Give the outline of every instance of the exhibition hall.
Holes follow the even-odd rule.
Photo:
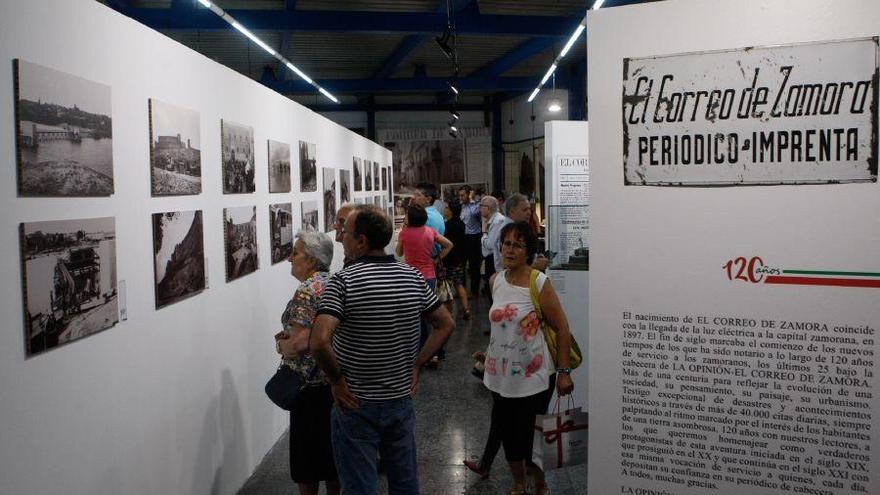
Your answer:
[[[4,332],[0,336],[0,495],[199,494],[813,495],[880,494],[879,386],[880,264],[871,247],[879,245],[880,1],[854,0],[0,0],[0,148],[7,164],[1,217]]]

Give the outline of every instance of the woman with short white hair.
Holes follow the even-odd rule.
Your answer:
[[[318,494],[320,481],[325,481],[327,494],[339,494],[340,490],[332,450],[330,431],[330,413],[333,401],[328,380],[310,353],[311,328],[326,284],[329,279],[329,269],[333,256],[333,242],[329,236],[323,233],[301,229],[296,235],[293,251],[288,260],[291,264],[291,274],[301,282],[282,315],[281,320],[284,330],[276,335],[276,349],[282,356],[284,363],[303,377],[304,386],[299,393],[290,415],[290,460],[291,478],[298,483],[300,494]]]

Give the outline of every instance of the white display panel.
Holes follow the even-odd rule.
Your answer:
[[[640,187],[626,185],[624,165],[624,60],[759,47],[870,38],[880,31],[880,4],[873,1],[828,2],[815,0],[740,1],[701,0],[664,2],[591,12],[588,16],[590,148],[591,179],[590,432],[589,493],[662,493],[668,495],[825,493],[833,495],[880,492],[877,427],[880,408],[876,328],[880,318],[880,265],[874,247],[880,243],[880,225],[874,212],[880,208],[880,186],[876,182],[746,187]],[[732,68],[722,64],[701,69],[707,81]],[[877,127],[876,112],[867,128]]]
[[[321,192],[299,194],[299,165],[290,166],[294,192],[269,194],[268,140],[315,143],[319,165],[349,170],[352,155],[390,166],[392,153],[253,81],[92,0],[49,0],[37,2],[2,1],[0,20],[0,151],[3,161],[0,225],[3,330],[0,344],[0,494],[144,494],[235,493],[286,428],[290,417],[266,399],[262,388],[279,362],[272,337],[278,330],[280,315],[297,284],[286,261],[272,266],[268,204],[294,203],[293,231],[299,227],[299,202],[320,200]],[[111,87],[114,194],[99,198],[19,198],[16,193],[13,59],[17,58]],[[119,306],[126,313],[114,327],[26,360],[23,338],[21,273],[17,230],[19,223],[98,217],[115,217]],[[152,213],[195,210],[203,212],[206,290],[155,311]],[[151,197],[149,99],[199,112],[201,194],[182,196]],[[222,195],[220,119],[252,126],[254,135],[255,192],[241,195]],[[226,284],[222,209],[257,205],[258,271]],[[338,248],[333,268],[341,267],[342,253]]]

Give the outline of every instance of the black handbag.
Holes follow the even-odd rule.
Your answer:
[[[293,410],[297,398],[301,390],[305,387],[306,381],[301,375],[282,362],[279,366],[275,373],[267,382],[264,389],[266,394],[272,402],[282,409],[289,411]],[[313,377],[318,367],[314,366],[309,374],[309,378]]]

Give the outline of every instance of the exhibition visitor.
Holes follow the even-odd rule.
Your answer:
[[[435,230],[439,234],[443,235],[445,232],[445,224],[441,212],[434,207],[437,197],[437,190],[433,183],[423,182],[417,185],[410,204],[420,205],[425,209],[428,215],[427,226]]]
[[[475,197],[475,193],[470,186],[464,185],[458,189],[458,196],[461,203],[461,212],[459,216],[465,227],[465,242],[463,246],[464,257],[463,264],[469,277],[471,294],[472,299],[478,297],[481,283],[481,264],[483,259],[480,240],[482,236],[481,225],[480,205]]]
[[[464,266],[467,254],[466,249],[466,242],[465,225],[460,218],[462,205],[458,202],[454,201],[444,207],[445,231],[445,237],[452,242],[453,248],[438,266],[438,281],[436,290],[439,298],[451,313],[453,309],[455,297],[459,297],[460,313],[464,320],[469,320],[471,316],[466,285]]]
[[[499,204],[497,199],[491,196],[484,196],[480,202],[480,209],[482,220],[482,227],[481,248],[486,264],[486,275],[488,276],[502,269],[501,256],[499,244],[501,229],[510,222],[510,219],[504,215],[499,210]]]
[[[505,212],[507,217],[513,222],[527,222],[537,235],[539,228],[538,223],[535,216],[532,205],[529,200],[525,195],[518,193],[514,193],[505,201]],[[537,253],[531,266],[535,269],[543,271],[547,268],[549,261],[543,254]]]
[[[531,268],[538,246],[537,236],[527,222],[515,222],[504,226],[500,234],[502,269],[490,279],[493,301],[489,314],[491,336],[485,359],[484,384],[492,393],[493,401],[491,419],[500,437],[515,484],[510,493],[516,495],[526,493],[526,473],[532,474],[535,494],[549,494],[544,478],[543,471],[532,462],[532,442],[536,416],[546,412],[555,386],[560,397],[571,393],[573,385],[570,375],[569,351],[571,336],[566,316],[547,276]],[[558,356],[550,356],[532,295],[534,289],[543,320],[557,332]]]
[[[276,334],[276,349],[282,356],[283,362],[302,377],[304,385],[298,395],[290,413],[290,477],[297,483],[301,494],[318,494],[320,481],[325,481],[327,494],[340,494],[331,442],[330,413],[333,401],[328,380],[317,364],[309,350],[309,342],[318,305],[329,276],[329,269],[333,256],[333,242],[327,234],[301,230],[296,235],[292,253],[288,260],[291,264],[291,274],[301,282],[281,316],[283,331]]]
[[[418,495],[419,489],[415,429],[415,413],[412,399],[418,388],[420,369],[448,339],[453,329],[453,320],[418,271],[386,254],[385,249],[392,237],[392,222],[381,209],[373,205],[357,205],[347,218],[343,228],[343,247],[347,256],[354,260],[327,283],[315,321],[312,342],[313,354],[330,382],[335,406],[331,414],[332,441],[339,478],[344,493],[359,494],[377,493],[377,455],[381,455],[387,475],[390,493]],[[424,314],[435,328],[419,353],[418,348],[420,336],[419,323]]]

